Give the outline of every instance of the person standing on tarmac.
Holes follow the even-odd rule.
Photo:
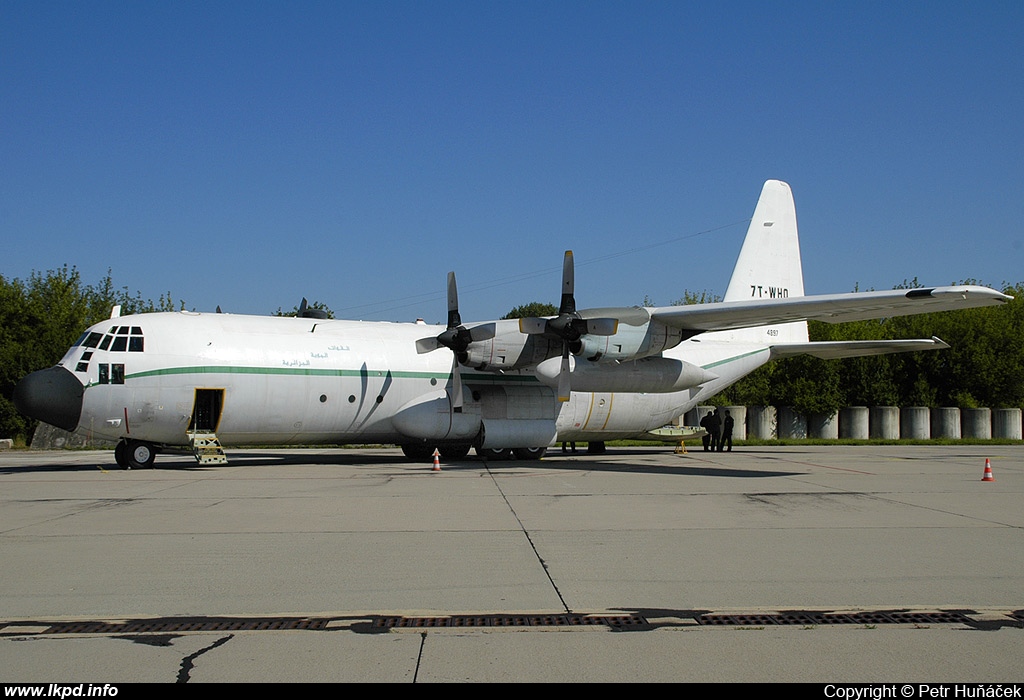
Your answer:
[[[711,435],[710,446],[710,451],[716,451],[720,449],[720,445],[722,432],[722,423],[720,409],[716,408],[709,419],[708,426],[708,430]]]
[[[724,412],[724,416],[722,424],[722,435],[718,447],[718,451],[722,451],[726,443],[728,444],[727,452],[732,450],[732,436],[734,425],[734,420],[727,408]]]
[[[709,451],[709,446],[712,438],[711,427],[710,423],[713,415],[712,411],[709,410],[705,416],[699,422],[700,427],[704,429],[705,433],[702,438],[703,447],[704,451]]]

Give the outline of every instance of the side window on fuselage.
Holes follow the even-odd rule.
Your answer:
[[[109,384],[125,384],[125,373],[124,364],[98,364],[98,384],[104,385]]]

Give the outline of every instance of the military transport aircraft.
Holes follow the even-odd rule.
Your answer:
[[[267,317],[182,311],[124,316],[115,308],[110,319],[87,329],[56,366],[32,373],[16,385],[13,402],[22,413],[60,428],[118,442],[114,460],[124,468],[149,467],[160,450],[191,447],[202,462],[211,445],[388,443],[400,445],[410,458],[429,458],[436,448],[445,459],[462,459],[473,448],[484,458],[538,459],[555,441],[595,442],[648,435],[772,359],[802,354],[833,358],[946,348],[940,339],[808,343],[807,318],[831,323],[1002,304],[1013,298],[992,289],[971,285],[805,296],[793,196],[786,182],[765,182],[726,293],[722,302],[671,307],[576,309],[572,253],[565,252],[560,311],[553,317],[462,323],[454,273],[448,275],[448,320],[445,329],[424,324],[333,320],[303,304],[297,317]]]

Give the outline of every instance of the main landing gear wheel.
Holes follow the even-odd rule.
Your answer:
[[[547,447],[535,447],[533,448],[517,448],[513,449],[513,453],[518,460],[538,460],[542,458],[546,451]]]
[[[130,468],[140,469],[151,468],[154,464],[156,453],[153,445],[145,442],[137,441],[132,441],[127,444],[127,462]]]

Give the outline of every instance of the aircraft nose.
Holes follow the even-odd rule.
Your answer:
[[[83,407],[84,387],[71,372],[61,366],[56,366],[31,373],[18,382],[14,390],[12,400],[18,411],[25,415],[62,429],[72,431],[77,428]]]

